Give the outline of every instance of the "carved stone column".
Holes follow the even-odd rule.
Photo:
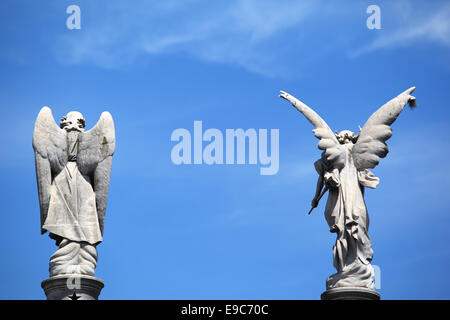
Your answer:
[[[41,286],[44,290],[48,300],[97,300],[104,285],[103,281],[95,277],[90,276],[73,274],[74,275],[61,275],[48,278],[41,283]]]
[[[380,300],[380,294],[376,291],[372,289],[365,288],[359,287],[341,287],[339,288],[335,288],[327,290],[321,294],[321,300]]]

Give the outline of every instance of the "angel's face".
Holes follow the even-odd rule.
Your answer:
[[[81,132],[84,131],[85,123],[85,121],[82,114],[78,112],[74,111],[72,111],[62,118],[60,122],[60,128],[64,129],[69,132],[70,131],[77,131]]]
[[[344,130],[337,134],[336,133],[336,138],[337,138],[340,144],[356,143],[356,135],[352,132],[348,130]]]

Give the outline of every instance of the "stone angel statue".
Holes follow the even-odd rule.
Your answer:
[[[299,100],[285,92],[281,91],[280,97],[289,101],[316,128],[312,131],[319,140],[318,147],[323,150],[321,158],[314,163],[319,176],[316,193],[312,202],[312,208],[316,207],[322,195],[328,190],[329,194],[325,209],[325,217],[331,232],[336,233],[337,237],[333,250],[334,266],[338,272],[327,278],[326,284],[327,290],[344,287],[358,287],[374,289],[374,270],[371,264],[373,253],[368,233],[369,219],[364,197],[365,187],[375,188],[380,180],[368,169],[372,169],[378,165],[380,158],[384,158],[389,151],[386,142],[392,135],[391,126],[408,102],[411,107],[415,106],[415,97],[410,95],[416,88],[412,87],[388,102],[380,108],[371,116],[357,135],[347,129],[335,134],[319,115]]]
[[[33,136],[33,142],[40,207],[41,227],[41,233],[49,232],[49,236],[54,239],[59,247],[50,259],[50,276],[69,274],[77,274],[93,276],[97,261],[97,252],[96,247],[102,240],[105,213],[109,188],[112,159],[115,148],[115,130],[112,116],[107,112],[103,112],[97,124],[90,131],[84,131],[85,121],[81,113],[72,111],[62,118],[59,127],[55,122],[50,108],[44,106],[38,115],[35,125]]]

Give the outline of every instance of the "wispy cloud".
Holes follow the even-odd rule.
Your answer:
[[[253,0],[240,0],[223,3],[199,1],[192,0],[187,2],[168,1],[163,5],[136,0],[131,7],[123,1],[109,3],[103,14],[95,17],[96,23],[83,27],[78,38],[74,38],[72,34],[66,35],[59,49],[61,60],[70,63],[93,63],[106,68],[118,67],[131,62],[141,55],[153,55],[171,52],[183,52],[200,59],[214,62],[235,64],[255,72],[266,73],[267,62],[276,60],[277,45],[268,46],[269,39],[277,42],[276,38],[281,32],[297,26],[319,8],[319,4],[312,1],[284,1],[280,3],[274,0],[257,1]],[[90,8],[82,8],[82,12],[101,12],[100,8],[95,4],[89,3]]]
[[[61,62],[72,64],[93,64],[106,68],[118,68],[130,64],[143,57],[175,53],[181,53],[203,61],[235,65],[253,72],[268,75],[278,75],[292,71],[294,62],[297,69],[326,59],[330,55],[345,55],[349,46],[357,49],[347,55],[352,58],[382,49],[403,46],[414,46],[422,39],[450,47],[450,5],[439,2],[428,5],[420,2],[402,1],[382,4],[382,30],[369,30],[364,27],[365,7],[360,3],[357,11],[352,4],[321,1],[232,0],[225,2],[193,0],[183,1],[167,0],[163,2],[136,0],[132,2],[112,0],[107,2],[84,2],[80,4],[83,18],[82,28],[75,36],[73,32],[66,32],[61,41],[55,45]],[[361,21],[361,28],[354,30],[354,24],[348,21]],[[378,36],[371,42],[366,42],[369,34]]]
[[[370,43],[350,53],[349,56],[352,58],[384,48],[392,48],[402,46],[413,46],[417,45],[417,41],[423,40],[440,44],[446,46],[450,46],[450,5],[446,4],[437,7],[425,14],[418,13],[416,9],[414,13],[410,12],[410,7],[400,6],[390,12],[396,14],[400,19],[401,24],[391,30],[383,30],[382,34]],[[404,13],[409,11],[409,15]]]

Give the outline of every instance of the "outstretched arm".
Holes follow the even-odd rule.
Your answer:
[[[293,96],[283,91],[280,91],[280,97],[287,100],[288,101],[300,112],[305,115],[305,116],[310,123],[317,128],[328,128],[328,125],[314,111],[302,102]]]
[[[316,112],[294,97],[283,91],[280,91],[280,97],[289,101],[296,109],[302,113],[305,117],[315,128],[313,131],[316,137],[320,140],[318,144],[319,149],[324,150],[326,159],[329,163],[329,164],[335,168],[341,169],[345,164],[345,151],[340,144],[334,134],[326,123]]]
[[[292,103],[292,105],[296,108],[301,112],[303,112],[303,110],[305,110],[306,105],[299,100],[292,96],[286,92],[282,91],[281,90],[279,96],[284,99]]]

